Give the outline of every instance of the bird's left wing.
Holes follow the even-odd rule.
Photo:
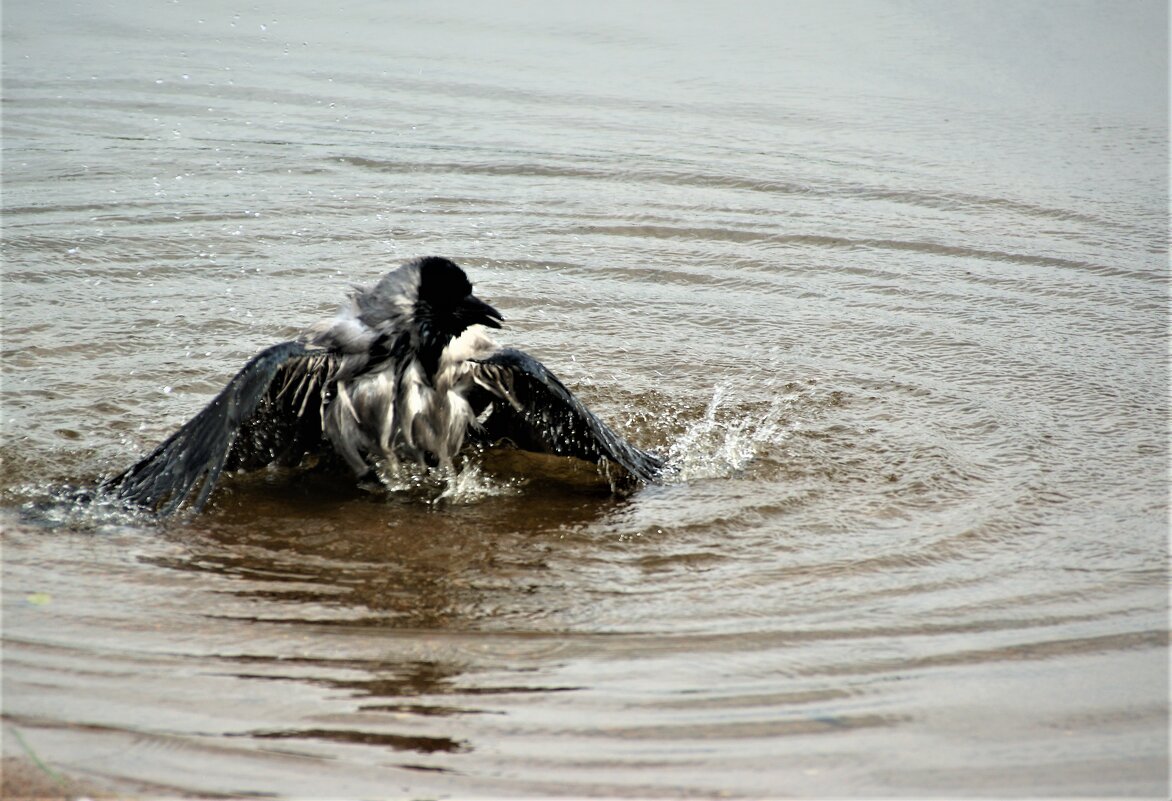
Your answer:
[[[575,457],[597,463],[608,460],[619,465],[635,478],[647,482],[655,481],[664,470],[664,463],[660,457],[631,445],[599,419],[543,365],[531,356],[515,349],[502,349],[485,358],[472,360],[472,379],[494,398],[492,410],[484,425],[490,439],[506,439],[525,450]]]
[[[105,482],[101,489],[124,501],[168,516],[195,495],[188,505],[194,512],[203,507],[223,469],[254,469],[276,461],[294,461],[321,445],[321,410],[335,366],[336,357],[328,351],[310,349],[298,342],[285,342],[264,350],[246,364],[211,403],[137,464]]]

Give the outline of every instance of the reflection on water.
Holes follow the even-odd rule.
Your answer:
[[[759,4],[716,14],[699,6],[514,10],[488,6],[245,9],[34,4],[5,9],[3,507],[3,755],[35,754],[58,771],[144,795],[420,796],[1167,795],[1167,145],[1166,10],[1155,5],[978,7],[876,2],[856,6]],[[448,484],[409,476],[384,495],[312,472],[229,477],[204,515],[164,524],[72,502],[59,491],[119,470],[193,414],[251,354],[330,313],[351,283],[370,283],[395,262],[430,252],[454,257],[509,322],[501,338],[534,353],[628,438],[666,454],[678,470],[670,482],[617,497],[593,470],[552,458],[489,452]]]

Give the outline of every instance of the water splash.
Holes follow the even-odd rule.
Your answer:
[[[25,484],[17,490],[28,499],[5,510],[14,514],[14,519],[23,524],[48,529],[66,528],[99,532],[118,531],[150,523],[156,519],[150,512],[128,505],[119,499],[105,495],[95,489],[59,484],[31,485]]]
[[[476,462],[468,461],[456,472],[450,476],[443,491],[433,499],[433,503],[449,503],[458,504],[473,503],[486,498],[514,495],[520,492],[523,481],[519,479],[507,479],[493,476],[487,473]]]
[[[521,481],[517,479],[505,479],[488,474],[475,460],[467,459],[458,468],[429,468],[412,463],[382,464],[378,470],[380,489],[392,497],[420,499],[432,504],[465,504],[478,502],[486,498],[513,495],[520,491]]]
[[[719,384],[714,387],[713,394],[702,417],[688,426],[669,448],[667,462],[673,473],[671,481],[682,482],[698,479],[726,477],[743,471],[765,447],[781,445],[798,426],[797,422],[786,422],[798,395],[792,393],[774,398],[762,414],[754,414],[740,405],[727,385]]]

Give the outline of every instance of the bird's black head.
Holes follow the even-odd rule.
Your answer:
[[[421,355],[429,375],[437,370],[440,354],[450,341],[472,325],[479,324],[499,329],[504,318],[498,311],[472,294],[472,286],[463,270],[449,259],[432,256],[418,260],[419,282],[414,311],[420,337]]]

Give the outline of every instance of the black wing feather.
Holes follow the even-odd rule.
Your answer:
[[[476,360],[474,378],[477,384],[504,402],[496,402],[484,425],[490,439],[508,439],[521,449],[578,458],[597,463],[605,459],[618,464],[637,479],[648,482],[656,480],[664,470],[664,463],[658,456],[630,445],[597,417],[541,363],[524,352],[513,349],[501,349],[488,358]]]
[[[167,516],[177,510],[198,488],[198,493],[189,506],[194,511],[201,510],[223,469],[257,469],[274,461],[295,462],[301,455],[322,445],[320,413],[333,369],[333,357],[326,352],[309,350],[299,342],[286,342],[267,348],[248,362],[209,405],[138,463],[104,483],[102,488],[129,502]]]

